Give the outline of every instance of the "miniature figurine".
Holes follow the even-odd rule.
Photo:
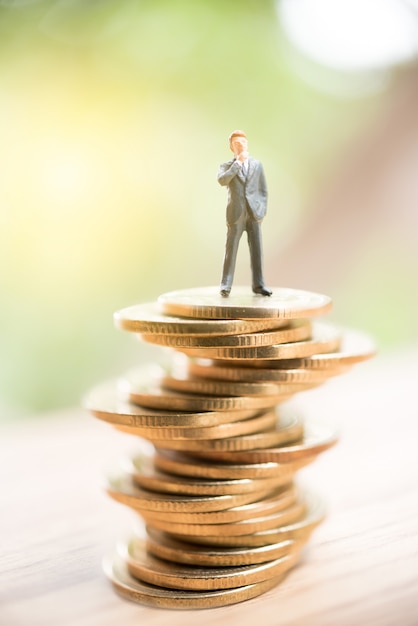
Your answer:
[[[229,137],[229,144],[235,158],[221,165],[218,174],[218,182],[224,186],[228,186],[228,201],[226,213],[227,225],[227,236],[220,292],[223,297],[229,297],[233,280],[239,242],[244,230],[247,231],[252,273],[252,289],[254,293],[266,296],[272,296],[272,291],[264,285],[262,262],[261,222],[266,213],[267,205],[267,189],[263,167],[259,161],[249,156],[247,138],[245,132],[236,129]]]

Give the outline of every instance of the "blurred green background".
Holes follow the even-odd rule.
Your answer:
[[[154,351],[113,328],[112,312],[128,305],[153,300],[164,291],[219,283],[224,248],[226,192],[215,182],[218,164],[230,158],[227,137],[235,128],[247,131],[250,152],[264,163],[269,189],[269,209],[263,227],[267,284],[316,290],[334,297],[334,320],[372,332],[382,350],[405,349],[417,340],[418,69],[416,63],[417,15],[415,2],[396,4],[407,16],[411,46],[401,28],[391,40],[385,29],[397,26],[364,11],[370,0],[363,1],[363,19],[350,23],[340,5],[340,15],[334,16],[330,3],[319,2],[329,21],[314,12],[310,21],[306,2],[182,0],[0,1],[0,153],[1,165],[0,204],[1,306],[0,405],[2,418],[8,419],[75,404],[91,385],[148,358]],[[243,239],[239,255],[235,284],[249,284],[248,249]]]

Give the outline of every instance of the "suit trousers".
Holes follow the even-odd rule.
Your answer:
[[[225,252],[221,285],[221,289],[230,290],[233,282],[237,255],[239,243],[244,230],[247,232],[248,243],[249,247],[252,273],[252,288],[256,289],[264,286],[263,272],[262,267],[262,251],[261,222],[258,222],[251,217],[247,209],[241,216],[237,222],[233,224],[228,224]]]

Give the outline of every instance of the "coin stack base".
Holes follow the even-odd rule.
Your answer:
[[[275,288],[271,297],[255,296],[245,287],[234,288],[229,298],[222,298],[215,287],[171,292],[160,297],[157,302],[133,306],[115,313],[116,326],[139,335],[141,339],[172,350],[172,364],[164,369],[155,364],[126,373],[121,379],[100,385],[90,393],[85,404],[93,415],[122,431],[141,437],[154,445],[153,452],[139,450],[107,484],[108,495],[138,513],[144,522],[128,543],[121,544],[113,558],[105,560],[104,569],[117,592],[130,600],[163,608],[191,609],[220,607],[255,597],[279,584],[299,559],[302,548],[325,515],[324,504],[315,494],[297,487],[295,473],[314,459],[337,442],[334,428],[310,421],[285,403],[292,395],[317,386],[373,355],[374,348],[368,336],[311,319],[329,312],[331,301],[327,296],[298,290]]]

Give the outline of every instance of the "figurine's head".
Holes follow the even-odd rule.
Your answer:
[[[232,151],[235,155],[239,155],[243,152],[247,152],[248,144],[246,134],[240,130],[236,130],[231,133],[229,137],[229,144]]]

